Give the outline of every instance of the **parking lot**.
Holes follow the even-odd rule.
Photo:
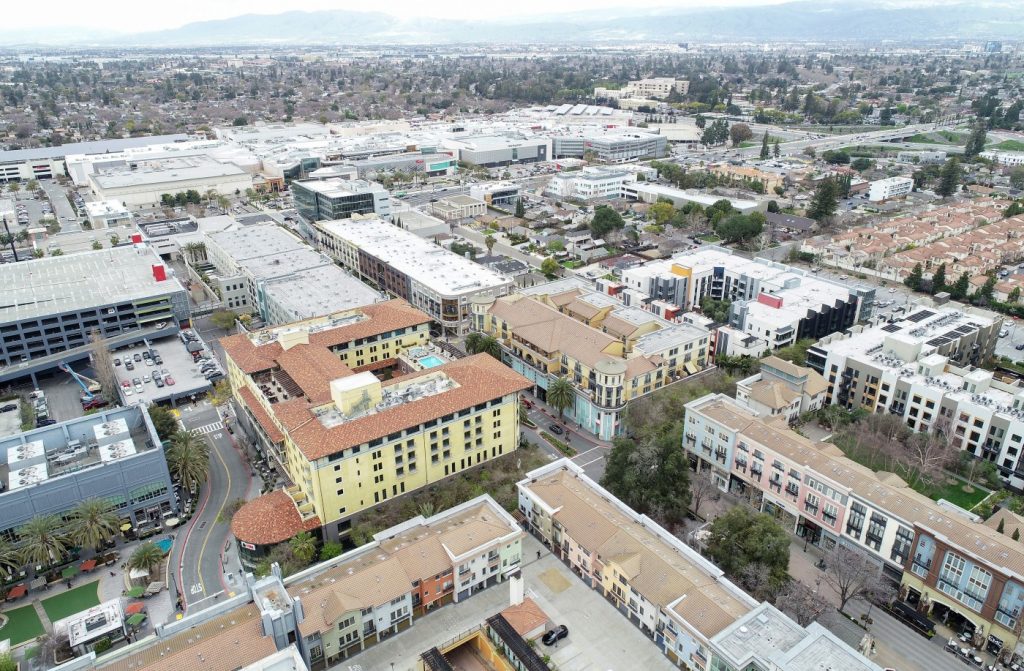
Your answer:
[[[195,362],[181,339],[176,336],[152,341],[149,348],[141,344],[114,351],[115,366],[114,371],[121,389],[121,397],[126,405],[137,403],[172,402],[211,390],[212,383],[203,375],[199,363]],[[158,364],[155,359],[143,356],[147,349],[156,352],[160,359]],[[132,363],[130,369],[126,362]]]

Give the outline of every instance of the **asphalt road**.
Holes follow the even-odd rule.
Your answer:
[[[564,426],[568,429],[567,434],[555,437],[573,447],[577,453],[571,460],[583,469],[587,475],[596,481],[600,481],[605,469],[605,460],[610,449],[610,444],[604,441],[599,441],[591,435],[578,431],[570,420],[565,420]],[[548,406],[538,401],[532,394],[522,394],[534,405],[528,412],[528,418],[538,426],[535,430],[523,424],[521,428],[527,439],[536,444],[554,461],[565,456],[540,435],[541,430],[553,435],[548,426],[558,421],[556,412]]]
[[[250,473],[224,427],[217,409],[206,400],[193,406],[183,406],[180,420],[185,428],[200,432],[210,445],[210,465],[208,479],[200,491],[195,514],[188,524],[180,531],[175,545],[172,567],[176,572],[176,579],[187,613],[214,606],[224,593],[230,591],[225,580],[222,565],[222,556],[230,536],[228,516],[224,511],[233,500],[245,498],[251,478]]]
[[[81,231],[82,227],[79,219],[67,196],[66,189],[53,180],[41,180],[39,185],[46,193],[54,213],[61,225],[61,230],[65,232],[70,231]]]

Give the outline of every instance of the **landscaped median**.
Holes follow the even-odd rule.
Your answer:
[[[576,450],[564,442],[546,432],[541,431],[540,434],[544,439],[568,457],[572,457],[577,454]]]

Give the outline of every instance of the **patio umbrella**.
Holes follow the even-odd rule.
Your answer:
[[[75,577],[79,574],[80,570],[77,566],[72,565],[63,569],[61,574],[64,579],[70,579]]]
[[[130,616],[140,613],[145,609],[145,605],[140,602],[136,602],[128,605],[125,609],[125,613]]]
[[[137,598],[142,597],[145,593],[145,588],[141,586],[136,586],[129,589],[125,592],[126,595],[133,598]]]
[[[144,613],[138,613],[130,616],[125,622],[131,627],[137,627],[145,621],[147,617]]]

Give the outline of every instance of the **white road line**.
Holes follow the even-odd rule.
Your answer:
[[[201,434],[211,434],[224,429],[222,422],[218,421],[202,426],[191,429]]]
[[[579,464],[580,468],[584,468],[589,465],[603,460],[603,457],[600,457],[583,464]]]
[[[579,453],[575,456],[572,458],[575,459],[581,457],[594,451],[595,450],[600,449],[596,446],[593,447],[580,453]]]

